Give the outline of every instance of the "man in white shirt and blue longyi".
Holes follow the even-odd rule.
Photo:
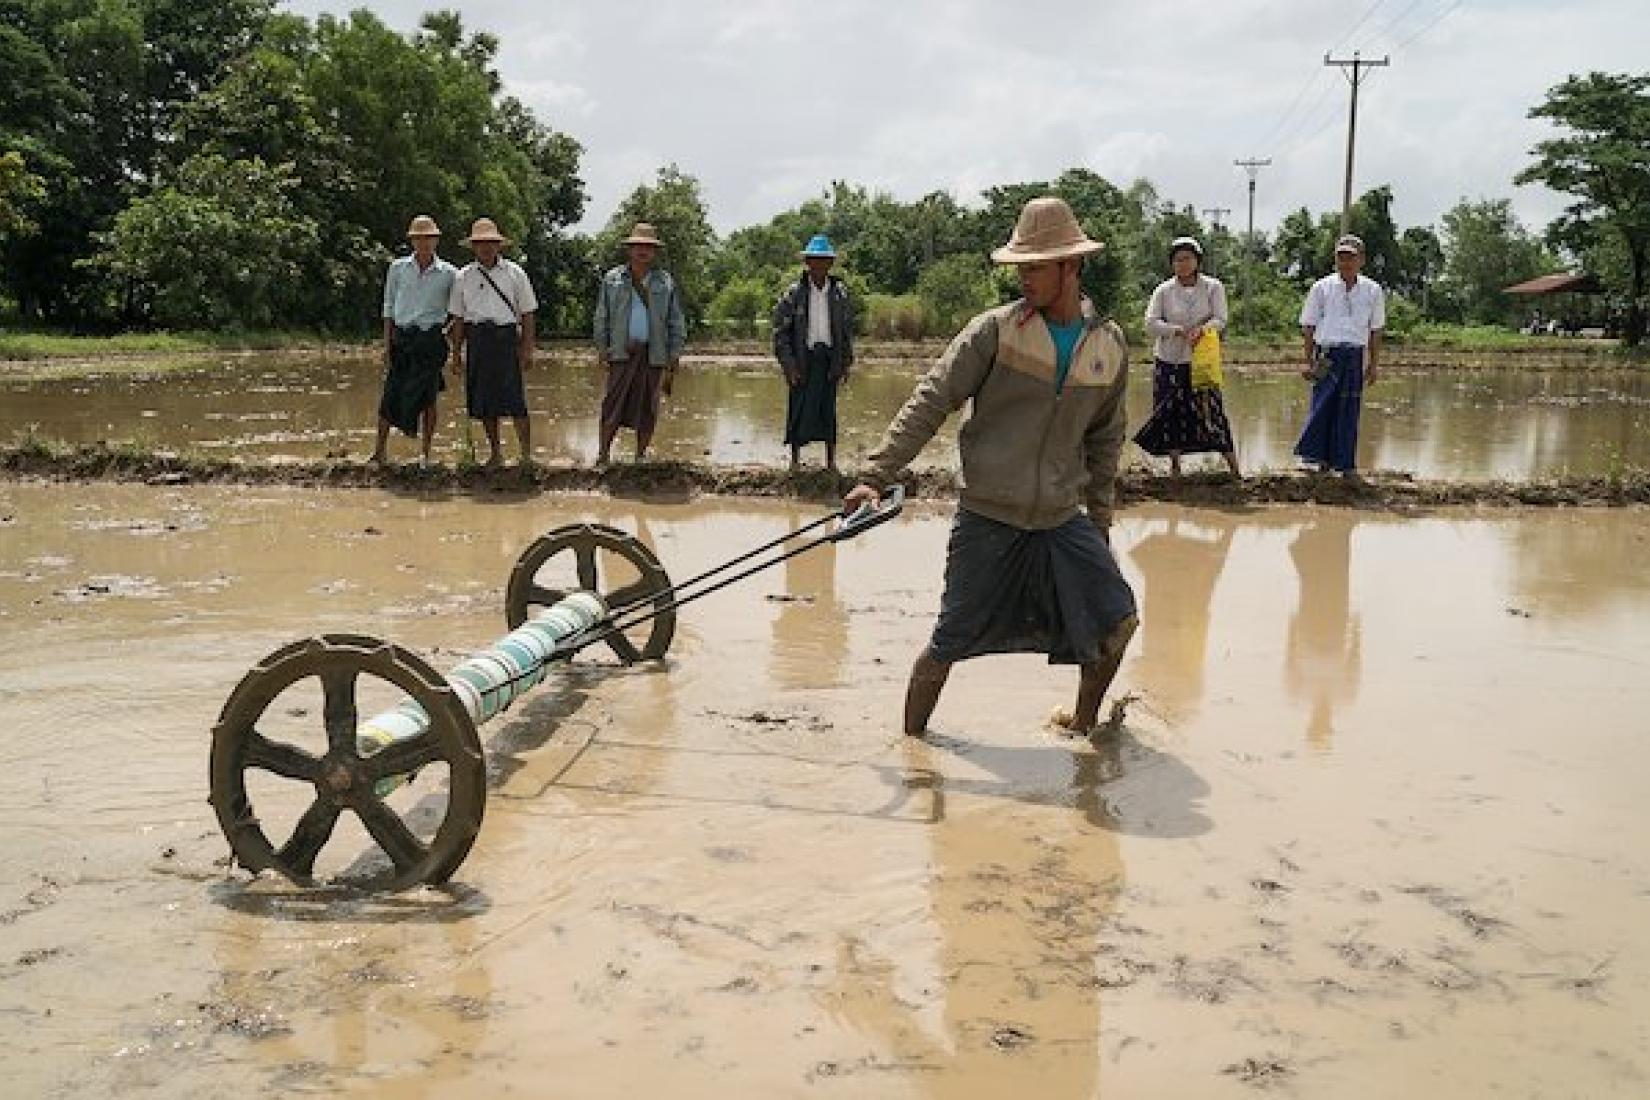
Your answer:
[[[1294,453],[1319,470],[1331,469],[1353,477],[1363,388],[1377,381],[1377,361],[1385,319],[1385,294],[1379,284],[1361,274],[1365,256],[1364,243],[1358,236],[1347,234],[1337,240],[1335,255],[1336,272],[1317,281],[1308,292],[1300,316],[1306,359],[1304,376],[1314,381],[1308,418]]]

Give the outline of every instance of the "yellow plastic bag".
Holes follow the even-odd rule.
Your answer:
[[[1221,349],[1218,332],[1206,328],[1192,349],[1191,370],[1191,381],[1194,389],[1205,389],[1220,388],[1223,384]]]

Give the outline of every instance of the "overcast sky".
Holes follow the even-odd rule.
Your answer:
[[[492,31],[502,42],[498,63],[507,87],[546,122],[584,144],[581,172],[590,194],[584,228],[600,228],[628,192],[669,161],[698,178],[719,232],[766,220],[842,179],[910,199],[941,189],[970,204],[986,184],[1051,178],[1069,167],[1085,166],[1121,186],[1143,176],[1177,204],[1232,208],[1226,224],[1244,226],[1247,180],[1234,158],[1271,157],[1258,178],[1256,228],[1270,231],[1293,208],[1340,209],[1349,83],[1323,56],[1391,57],[1391,67],[1371,71],[1361,88],[1354,192],[1390,183],[1399,225],[1432,223],[1460,198],[1510,198],[1527,226],[1538,231],[1565,205],[1562,196],[1511,182],[1546,129],[1525,114],[1569,73],[1646,71],[1650,26],[1648,0],[1207,0],[1203,3],[1142,0],[846,0],[806,3],[735,0],[492,0],[464,3],[377,0],[367,6],[398,30],[414,29],[422,11],[457,6],[469,30]],[[291,11],[344,13],[362,3],[286,0]]]

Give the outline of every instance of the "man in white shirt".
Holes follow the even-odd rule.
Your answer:
[[[491,218],[478,218],[463,243],[473,250],[476,259],[459,271],[454,281],[447,309],[453,320],[451,338],[453,367],[462,362],[465,367],[467,414],[483,423],[490,450],[486,465],[491,470],[502,465],[498,419],[508,416],[513,421],[524,466],[531,464],[530,424],[524,391],[523,370],[531,364],[534,347],[537,300],[526,272],[500,253],[508,242]]]
[[[1309,290],[1300,315],[1306,363],[1303,375],[1314,381],[1308,418],[1294,453],[1319,471],[1331,469],[1355,477],[1355,459],[1362,394],[1365,384],[1374,384],[1378,376],[1377,363],[1385,320],[1385,293],[1378,283],[1360,274],[1365,256],[1363,240],[1348,233],[1337,240],[1335,255],[1336,273],[1318,280]]]

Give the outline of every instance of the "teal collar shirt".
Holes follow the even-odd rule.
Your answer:
[[[426,269],[420,269],[414,256],[408,255],[396,259],[389,264],[385,282],[382,316],[399,327],[429,328],[442,326],[447,318],[449,298],[457,271],[455,267],[437,256]]]

